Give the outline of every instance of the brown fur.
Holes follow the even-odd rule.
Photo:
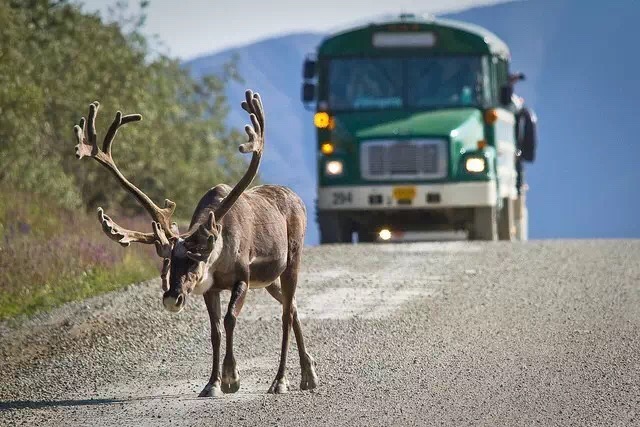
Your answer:
[[[296,194],[287,187],[268,185],[263,185],[251,189],[242,194],[235,204],[223,218],[221,222],[224,245],[219,266],[216,270],[216,279],[212,287],[219,289],[230,290],[238,280],[245,279],[239,271],[249,268],[249,282],[274,282],[291,262],[299,257],[306,228],[306,212],[304,204]],[[218,185],[204,195],[192,220],[192,225],[203,223],[210,212],[214,212],[221,200],[231,189],[225,185]],[[263,259],[269,257],[275,258],[270,262],[251,262],[252,259]]]

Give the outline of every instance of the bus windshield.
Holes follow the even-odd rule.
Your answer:
[[[480,57],[460,56],[434,56],[418,58],[362,58],[332,59],[329,64],[328,95],[329,107],[333,110],[358,110],[410,108],[426,108],[476,106],[483,105],[485,81],[482,70],[482,62]]]
[[[398,108],[403,106],[403,94],[402,77],[403,67],[401,62],[393,59],[358,59],[338,59],[330,61],[329,72],[329,103],[332,109],[337,110]]]

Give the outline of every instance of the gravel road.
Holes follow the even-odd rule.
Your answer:
[[[196,398],[209,377],[211,358],[208,320],[202,299],[191,299],[184,311],[176,316],[162,310],[160,283],[155,280],[102,296],[64,306],[49,313],[0,324],[0,425],[121,426],[183,425],[208,426],[328,426],[483,425],[490,426],[569,425],[640,426],[640,240],[586,241],[533,241],[525,243],[497,243],[453,242],[315,247],[306,249],[298,290],[298,304],[307,346],[317,363],[319,387],[311,392],[299,391],[300,372],[295,342],[290,349],[288,376],[292,386],[289,394],[275,396],[265,394],[277,370],[280,341],[280,308],[264,290],[251,290],[236,329],[235,350],[241,378],[241,391],[218,398]]]

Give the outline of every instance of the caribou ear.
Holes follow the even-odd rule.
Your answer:
[[[178,226],[176,222],[172,222],[171,225],[171,231],[177,236],[181,235],[180,234],[180,232]]]
[[[216,225],[215,215],[213,211],[210,211],[208,217],[207,222],[207,226],[208,230],[212,232],[217,228]]]
[[[222,231],[222,224],[217,224],[216,226],[218,237]]]

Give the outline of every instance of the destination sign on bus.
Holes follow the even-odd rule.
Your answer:
[[[378,32],[373,34],[372,42],[374,47],[384,48],[405,47],[422,47],[429,48],[434,46],[436,42],[436,35],[432,32],[426,32]]]

